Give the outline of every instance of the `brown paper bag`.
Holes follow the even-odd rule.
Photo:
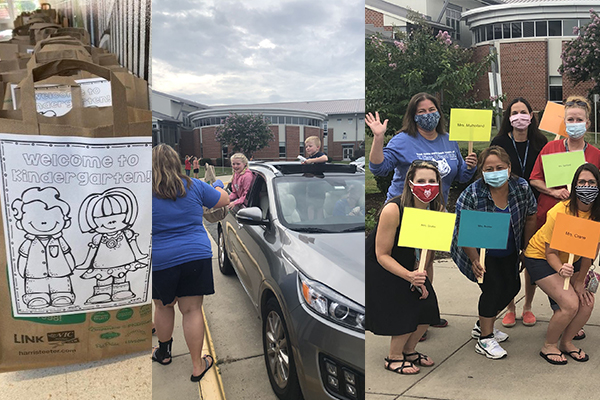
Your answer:
[[[33,44],[50,37],[53,34],[57,32],[57,30],[61,28],[61,26],[53,23],[36,23],[31,25],[29,29],[30,39]]]
[[[128,109],[125,104],[125,88],[110,70],[92,64],[74,60],[55,61],[35,68],[21,84],[23,109],[15,111],[0,111],[0,133],[20,133],[25,135],[80,136],[94,137],[111,136],[151,135],[151,112],[147,110]],[[0,372],[53,366],[91,361],[139,351],[149,351],[151,347],[151,306],[147,305],[114,310],[41,318],[13,318],[7,273],[0,273],[0,360]],[[82,69],[111,81],[113,106],[102,109],[81,108],[79,114],[66,118],[47,118],[37,115],[35,107],[34,84],[55,75],[75,69]],[[4,229],[0,228],[0,260],[7,260]],[[98,121],[99,117],[105,117],[105,121]],[[144,130],[138,121],[144,122]],[[74,108],[66,117],[78,109]],[[107,116],[106,109],[110,111]]]
[[[0,43],[0,60],[4,61],[7,60],[12,60],[17,58],[17,54],[19,51],[19,46],[18,44],[6,43]]]
[[[51,35],[51,37],[62,36],[70,36],[78,40],[87,46],[91,45],[91,40],[90,35],[88,31],[82,28],[61,28]]]

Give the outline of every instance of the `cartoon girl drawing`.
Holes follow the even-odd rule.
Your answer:
[[[61,232],[70,226],[71,220],[69,216],[70,205],[61,199],[57,188],[51,187],[42,188],[34,187],[24,191],[19,199],[14,200],[11,205],[17,228],[25,232],[25,238],[18,250],[17,269],[25,284],[25,294],[21,297],[29,309],[37,309],[51,306],[60,307],[72,305],[75,299],[70,278],[76,263],[70,249]]]
[[[79,212],[79,220],[80,228],[83,233],[96,233],[88,244],[89,248],[85,261],[76,267],[87,270],[80,276],[84,279],[96,279],[96,284],[93,289],[93,294],[84,304],[95,304],[123,300],[135,297],[126,278],[127,273],[147,266],[149,259],[148,255],[142,253],[138,246],[136,239],[139,235],[130,229],[136,221],[138,210],[137,200],[134,195],[129,189],[120,187],[89,195],[82,203]]]

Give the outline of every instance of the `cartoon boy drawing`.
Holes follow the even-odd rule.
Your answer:
[[[137,200],[132,192],[125,188],[113,188],[101,193],[95,193],[88,196],[83,202],[79,211],[79,220],[80,228],[83,233],[96,233],[88,244],[89,248],[86,258],[77,268],[83,268],[87,270],[81,277],[85,279],[96,278],[96,284],[93,289],[93,295],[87,300],[85,304],[95,304],[123,300],[135,297],[125,275],[130,271],[146,267],[150,256],[142,253],[138,246],[136,239],[139,235],[130,229],[136,220],[138,212]]]
[[[37,309],[51,306],[60,307],[72,305],[75,299],[70,277],[76,264],[70,248],[62,235],[62,231],[70,226],[71,220],[69,216],[70,208],[69,204],[62,200],[57,189],[53,187],[42,188],[34,187],[24,191],[19,199],[14,200],[11,206],[16,222],[16,227],[26,232],[24,241],[19,248],[17,264],[18,273],[25,281],[25,293],[22,298],[29,309]]]

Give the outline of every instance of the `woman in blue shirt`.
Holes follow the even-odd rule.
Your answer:
[[[377,111],[375,117],[370,113],[366,115],[365,120],[373,133],[373,142],[370,153],[369,169],[376,176],[386,176],[395,169],[394,177],[387,193],[387,200],[402,194],[405,177],[409,167],[414,160],[435,160],[442,178],[444,202],[447,202],[449,190],[453,181],[468,182],[476,172],[477,158],[475,153],[468,154],[467,159],[463,159],[457,142],[450,142],[449,137],[445,130],[445,122],[437,98],[427,93],[418,93],[411,98],[403,122],[402,130],[389,141],[387,146],[383,147],[385,133],[387,129],[387,120],[381,123]]]
[[[159,346],[153,350],[152,360],[166,366],[172,362],[171,351],[175,312],[174,306],[177,302],[183,317],[184,334],[193,363],[192,382],[198,382],[215,362],[210,355],[202,356],[204,330],[202,306],[203,296],[214,293],[211,244],[203,225],[203,206],[210,208],[229,205],[229,197],[221,181],[217,181],[212,185],[221,187],[214,188],[204,182],[181,174],[179,157],[176,151],[166,144],[161,144],[153,148],[152,245],[153,296],[155,307],[154,319]]]

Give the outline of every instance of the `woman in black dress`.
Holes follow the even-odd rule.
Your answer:
[[[415,160],[409,168],[405,182],[403,194],[392,199],[383,207],[376,227],[366,240],[366,328],[375,334],[392,336],[389,355],[385,360],[385,369],[402,374],[415,374],[419,372],[418,366],[431,366],[435,363],[427,356],[416,351],[416,346],[429,325],[438,322],[440,317],[435,293],[426,272],[417,272],[419,250],[397,246],[404,207],[410,207],[440,211],[444,206],[441,191],[441,177],[434,161]],[[426,260],[428,265],[433,262],[433,251]]]
[[[547,144],[547,138],[539,131],[537,122],[531,106],[527,100],[521,97],[516,97],[508,106],[504,114],[500,129],[489,146],[497,145],[503,148],[509,155],[513,173],[529,182],[531,173],[536,160],[541,150]],[[526,294],[521,318],[524,326],[534,326],[537,319],[531,310],[536,286],[531,283],[529,273],[525,269],[525,290]],[[508,306],[508,310],[502,321],[503,326],[512,328],[516,323],[516,308],[514,298]],[[539,193],[533,186],[532,190],[537,200]]]

